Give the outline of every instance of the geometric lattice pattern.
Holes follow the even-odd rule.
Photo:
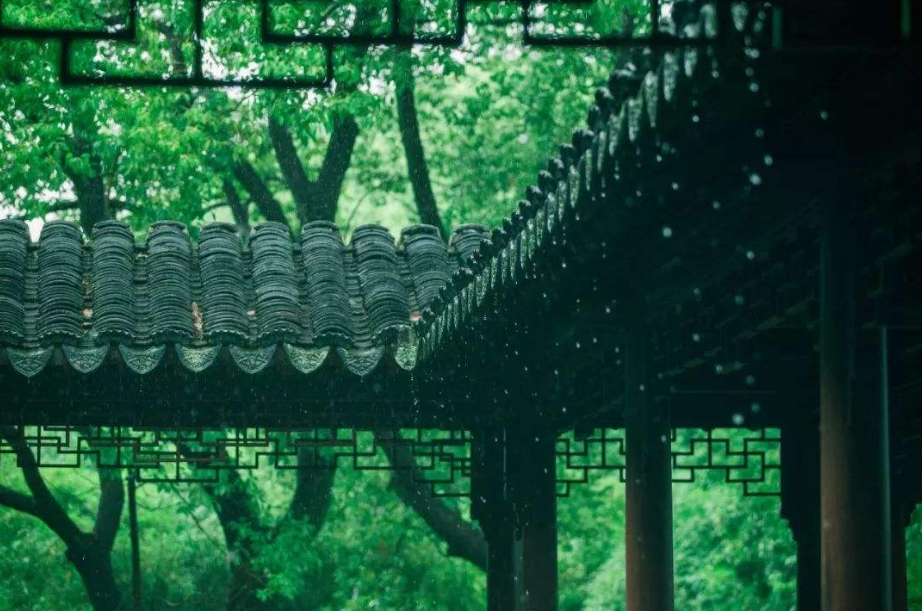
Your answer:
[[[673,482],[694,482],[701,472],[723,471],[725,482],[742,485],[745,496],[780,496],[781,466],[781,437],[779,429],[762,429],[754,431],[743,429],[678,429],[673,431],[672,452]]]
[[[219,481],[222,472],[230,470],[251,470],[266,466],[289,470],[322,469],[350,465],[357,470],[411,470],[416,482],[428,486],[434,497],[461,497],[469,495],[470,463],[470,434],[460,431],[414,429],[372,432],[349,429],[313,429],[300,431],[251,428],[220,430],[141,430],[119,427],[22,426],[24,438],[41,468],[78,468],[88,463],[103,469],[125,469],[135,471],[140,481],[159,482],[211,483]],[[9,445],[0,440],[0,459],[6,454],[15,454]]]
[[[141,482],[211,483],[219,481],[222,471],[271,467],[284,470],[315,469],[349,466],[358,471],[407,470],[436,497],[465,497],[470,495],[471,455],[471,434],[465,431],[447,431],[434,429],[358,430],[348,428],[291,430],[263,428],[142,430],[120,427],[25,426],[20,429],[40,468],[77,468],[89,463],[101,469],[132,469]],[[722,472],[724,481],[741,485],[745,496],[779,496],[781,472],[780,451],[781,438],[779,429],[673,429],[671,442],[673,483],[692,483],[704,473]],[[603,428],[578,437],[570,432],[556,439],[557,497],[569,497],[572,486],[586,483],[596,474],[615,471],[623,483],[626,475],[625,437],[623,429]],[[0,459],[15,452],[0,439]]]
[[[129,0],[123,14],[109,16],[110,24],[102,28],[83,25],[75,28],[45,27],[7,22],[0,3],[0,39],[9,38],[58,41],[60,47],[59,76],[64,84],[140,86],[299,88],[326,88],[334,82],[334,56],[339,49],[351,47],[424,45],[450,47],[462,45],[467,30],[469,7],[483,0],[439,0],[428,5],[397,0],[383,0],[373,15],[383,22],[364,31],[353,31],[348,25],[347,14],[331,13],[328,3],[259,0],[256,10],[248,14],[262,53],[268,57],[285,58],[284,51],[295,50],[300,61],[290,61],[293,74],[251,76],[225,70],[216,72],[208,68],[221,60],[209,56],[210,22],[216,3],[205,0],[188,0],[176,3],[178,10],[188,14],[192,30],[184,33],[183,42],[193,46],[187,73],[141,74],[75,67],[72,50],[76,48],[136,44],[140,28],[150,26],[140,23],[139,0]],[[630,33],[593,31],[591,16],[595,0],[559,0],[549,3],[526,0],[515,0],[507,3],[518,8],[512,21],[519,23],[523,44],[541,46],[614,46],[647,44],[654,36],[658,45],[683,45],[713,41],[717,36],[716,31],[706,36],[680,39],[659,31],[660,1],[648,0],[637,18],[648,27]],[[296,26],[291,29],[279,23],[283,15],[297,12]],[[239,9],[250,9],[250,3],[241,1]],[[552,23],[544,19],[553,15]]]
[[[592,476],[607,472],[617,472],[622,483],[625,481],[626,449],[624,429],[601,428],[593,430],[590,435],[577,438],[572,432],[560,437],[556,441],[557,473],[557,497],[569,497],[572,486],[589,482]]]
[[[705,472],[722,471],[725,482],[742,485],[744,496],[780,496],[781,463],[780,458],[780,429],[754,430],[730,428],[709,430],[695,429],[673,429],[671,443],[672,465],[672,478],[674,483],[690,483]],[[558,438],[556,446],[557,464],[557,493],[559,497],[569,497],[572,485],[587,483],[593,474],[604,472],[616,472],[621,482],[626,480],[626,443],[623,429],[594,429],[589,435],[577,437],[571,433]]]

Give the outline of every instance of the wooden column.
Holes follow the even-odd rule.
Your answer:
[[[891,548],[892,592],[892,611],[908,611],[908,593],[906,551],[906,525],[908,518],[904,516],[903,505],[894,507],[891,524],[892,535]]]
[[[472,516],[480,525],[488,545],[487,572],[487,611],[508,611],[514,608],[516,585],[514,553],[515,546],[514,517],[511,506],[506,496],[506,448],[505,429],[497,427],[478,431],[474,438],[472,472]]]
[[[869,355],[864,349],[856,351],[855,293],[855,230],[847,198],[854,197],[854,185],[845,185],[830,197],[824,211],[821,245],[820,320],[821,527],[822,609],[826,611],[890,611],[890,554],[889,469],[886,392],[886,347],[878,345],[877,366],[866,369],[877,373],[864,376],[855,384],[856,358],[860,356],[863,362]]]
[[[625,378],[626,475],[626,586],[628,611],[672,611],[674,605],[671,452],[671,432],[667,405],[654,402],[648,368],[647,340],[642,299],[628,304],[626,311]]]
[[[514,554],[515,546],[514,514],[506,492],[507,475],[506,464],[506,433],[504,428],[497,427],[478,431],[474,438],[472,473],[472,516],[480,525],[488,545],[487,572],[487,611],[508,611],[514,608],[516,582]]]
[[[907,572],[906,528],[910,523],[914,510],[922,495],[922,445],[917,438],[894,435],[891,445],[891,533],[892,607],[894,611],[907,611],[909,606],[908,595]]]
[[[136,494],[138,474],[137,470],[130,470],[127,483],[128,493],[129,530],[131,551],[132,579],[132,601],[134,611],[141,611],[142,605],[141,568],[140,561],[140,541]]]
[[[820,608],[820,457],[818,420],[816,412],[806,407],[798,414],[794,415],[783,425],[781,451],[782,485],[781,514],[789,523],[797,548],[797,611],[815,611]]]
[[[555,435],[547,431],[529,432],[521,431],[514,443],[510,444],[509,466],[510,470],[510,496],[513,502],[517,523],[514,556],[517,595],[513,609],[517,611],[557,611],[558,601]]]

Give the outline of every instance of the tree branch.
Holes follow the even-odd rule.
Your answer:
[[[230,207],[236,223],[240,231],[243,236],[248,236],[250,231],[249,218],[249,212],[246,205],[242,201],[234,185],[227,179],[222,182],[222,188],[229,207]]]
[[[445,239],[445,229],[437,207],[437,203],[432,187],[421,136],[415,97],[415,79],[412,69],[412,58],[408,52],[397,52],[394,74],[396,89],[396,98],[398,123],[406,158],[408,173],[421,222],[437,227],[441,236]]]
[[[449,555],[467,560],[483,570],[486,570],[487,554],[487,545],[482,532],[472,524],[464,520],[459,513],[448,506],[442,500],[432,497],[429,487],[415,480],[413,469],[396,469],[392,470],[391,486],[402,501],[417,513],[436,535],[447,543]],[[376,432],[375,437],[393,466],[415,464],[411,451],[403,445],[392,443],[390,435]]]
[[[233,553],[229,558],[231,575],[229,581],[226,607],[227,611],[259,611],[273,608],[269,602],[261,600],[258,593],[267,586],[268,579],[265,573],[253,565],[258,554],[260,538],[269,536],[268,529],[259,522],[259,509],[254,495],[236,469],[223,470],[224,482],[220,484],[204,483],[202,487],[216,513],[225,538],[227,550]],[[216,462],[209,460],[203,461],[202,456],[186,444],[181,442],[176,445],[185,459],[196,464],[208,467]]]
[[[40,519],[39,513],[34,500],[30,495],[23,494],[3,486],[0,486],[0,505],[28,514]]]
[[[353,117],[348,115],[334,117],[332,131],[324,159],[315,184],[315,204],[309,220],[325,220],[334,221],[341,192],[346,173],[351,163],[351,159],[359,131],[358,125]]]
[[[124,506],[125,494],[122,476],[120,470],[101,470],[97,469],[99,477],[100,495],[96,519],[93,531],[100,546],[108,552],[112,550],[119,527],[122,511]]]
[[[299,159],[297,149],[293,137],[289,129],[270,117],[269,122],[269,132],[276,159],[286,183],[291,192],[297,208],[299,217],[304,222],[308,218],[315,189],[308,177]]]
[[[35,512],[29,512],[39,518],[50,528],[69,546],[73,545],[84,535],[70,518],[52,494],[41,475],[33,453],[29,448],[21,432],[13,427],[5,426],[0,428],[0,434],[8,443],[15,453],[27,485],[32,495],[32,502],[35,508]]]
[[[177,76],[188,76],[188,68],[186,62],[185,56],[182,50],[179,37],[176,34],[175,29],[172,24],[161,22],[157,22],[154,26],[167,40],[170,53],[172,72]]]
[[[247,162],[240,162],[233,167],[233,175],[250,195],[262,215],[266,220],[279,222],[289,225],[281,205],[275,198],[253,166]]]
[[[65,171],[73,183],[78,199],[80,214],[80,222],[85,232],[88,236],[96,224],[107,219],[111,216],[102,175],[101,162],[96,155],[91,154],[90,161],[93,175],[85,176],[71,170],[65,165]]]
[[[319,455],[313,455],[313,450],[303,447],[298,449],[298,462],[303,468],[297,470],[296,487],[289,508],[290,516],[296,520],[307,520],[314,528],[319,530],[324,522],[329,509],[336,468],[335,462]]]

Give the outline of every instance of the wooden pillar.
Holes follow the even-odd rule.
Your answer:
[[[487,570],[487,611],[508,611],[514,608],[516,591],[515,540],[514,517],[511,506],[506,496],[506,448],[505,429],[493,428],[477,432],[474,438],[472,473],[472,516],[481,525],[488,547]]]
[[[127,484],[128,492],[129,531],[131,551],[132,581],[132,601],[134,611],[141,611],[142,605],[141,568],[140,561],[140,541],[136,494],[138,474],[137,470],[130,470]]]
[[[516,591],[515,540],[515,520],[506,490],[506,429],[497,427],[480,431],[474,437],[473,462],[471,475],[472,517],[479,523],[487,542],[487,611],[508,611],[514,608]]]
[[[892,605],[893,611],[908,611],[908,600],[906,530],[916,506],[922,496],[922,445],[917,438],[894,435],[891,445],[891,533]]]
[[[818,423],[815,411],[804,409],[784,424],[782,431],[781,460],[782,475],[781,484],[782,488],[781,507],[782,515],[789,523],[797,548],[797,611],[817,611],[820,607],[820,456]]]
[[[908,611],[908,594],[906,548],[906,524],[909,518],[904,515],[903,505],[894,506],[891,524],[892,535],[891,548],[892,592],[892,611]]]
[[[547,431],[529,432],[522,431],[510,445],[509,465],[510,469],[510,494],[516,516],[516,541],[514,545],[514,560],[517,592],[514,611],[557,611],[558,603],[555,434]]]
[[[820,312],[821,537],[822,611],[890,611],[890,554],[889,469],[886,392],[886,347],[878,344],[877,367],[859,369],[875,372],[855,380],[856,358],[869,356],[865,350],[856,350],[855,293],[855,230],[851,210],[844,203],[856,193],[852,185],[843,185],[836,195],[829,197],[824,213],[821,244]]]
[[[628,611],[672,611],[674,604],[671,453],[671,435],[668,406],[654,402],[648,368],[647,340],[642,299],[626,305],[625,381],[626,473],[626,586]]]

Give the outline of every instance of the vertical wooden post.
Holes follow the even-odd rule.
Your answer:
[[[818,423],[815,413],[805,409],[806,415],[798,414],[785,423],[782,432],[781,459],[782,477],[781,482],[782,490],[781,507],[782,515],[789,523],[797,548],[797,611],[815,611],[820,608],[820,456]]]
[[[132,598],[134,611],[141,611],[142,605],[139,526],[137,512],[136,492],[137,480],[137,470],[130,470],[128,477],[128,503],[131,552],[132,580]]]
[[[889,563],[890,559],[889,465],[887,430],[886,379],[886,347],[878,346],[880,359],[876,380],[867,375],[853,388],[856,355],[855,294],[855,229],[850,210],[837,199],[853,196],[855,191],[848,185],[828,199],[824,213],[821,242],[820,313],[821,529],[822,607],[823,611],[889,611],[891,600]],[[873,380],[878,388],[868,388]]]
[[[906,528],[910,523],[915,506],[922,498],[922,446],[917,438],[909,438],[896,435],[892,438],[891,449],[891,536],[892,600],[893,611],[907,611],[909,604],[907,577],[907,569]]]
[[[515,544],[514,527],[514,517],[506,495],[506,447],[505,430],[499,427],[479,431],[474,440],[472,479],[472,516],[480,525],[484,533],[488,547],[487,572],[487,611],[508,611],[514,608],[516,588],[514,553]]]
[[[908,611],[908,593],[906,551],[906,524],[908,520],[904,513],[904,508],[902,504],[894,505],[891,526],[892,533],[891,552],[892,588],[892,611]]]
[[[625,380],[626,472],[626,583],[628,611],[672,611],[674,605],[671,452],[671,435],[668,407],[654,402],[648,368],[647,340],[642,299],[638,299],[629,304],[626,311]]]
[[[515,561],[517,581],[516,611],[557,611],[558,603],[555,436],[551,431],[523,432],[517,436],[514,447],[515,451],[510,457],[510,495],[513,500],[517,521],[515,552]]]

